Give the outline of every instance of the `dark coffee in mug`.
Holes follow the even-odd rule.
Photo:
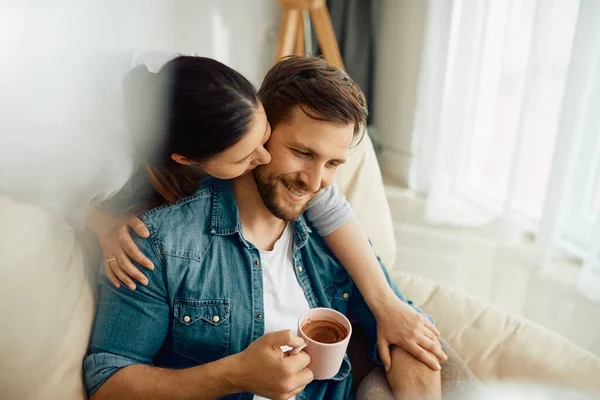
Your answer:
[[[301,328],[305,335],[317,342],[329,344],[340,342],[345,339],[348,334],[347,329],[340,323],[336,321],[323,319],[319,320],[314,320],[310,319],[304,323]]]

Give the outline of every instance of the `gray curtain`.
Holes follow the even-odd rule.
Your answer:
[[[327,4],[342,57],[348,74],[359,85],[366,95],[370,111],[369,124],[373,119],[376,105],[374,100],[375,84],[375,64],[377,57],[377,49],[381,4],[381,0],[327,0]],[[313,40],[314,54],[320,54],[316,37],[313,30]]]

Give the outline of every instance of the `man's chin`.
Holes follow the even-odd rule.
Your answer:
[[[255,181],[263,202],[272,214],[278,218],[289,222],[297,220],[301,216],[312,196],[304,201],[295,197],[287,188],[282,180],[271,180],[262,178],[259,167],[254,170],[254,175]]]
[[[279,218],[288,222],[297,220],[301,216],[305,210],[308,203],[309,199],[303,202],[293,202],[285,200],[285,192],[283,193],[279,192],[275,197],[274,201],[270,202],[267,206],[274,215]]]
[[[305,207],[291,207],[283,205],[280,203],[272,205],[272,207],[268,207],[273,214],[280,219],[290,222],[297,220],[301,216],[305,209]]]

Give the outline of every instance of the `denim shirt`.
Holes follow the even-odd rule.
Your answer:
[[[260,254],[256,247],[244,239],[235,198],[229,181],[208,179],[195,194],[172,205],[155,208],[141,217],[151,233],[147,240],[135,236],[134,241],[155,265],[153,272],[140,268],[148,276],[149,284],[132,291],[123,285],[118,289],[109,282],[102,267],[100,274],[100,297],[89,351],[84,361],[85,380],[89,394],[93,393],[119,369],[134,364],[143,364],[175,369],[187,368],[211,362],[242,351],[264,334],[263,286]],[[330,307],[343,313],[363,327],[369,339],[371,357],[378,362],[376,342],[376,321],[350,277],[317,233],[300,217],[293,225],[293,265],[296,275],[311,308]],[[339,373],[331,380],[314,380],[297,396],[298,400],[311,399],[350,399],[351,367],[346,354]],[[252,393],[236,393],[225,399],[253,399]],[[388,281],[401,300],[406,300],[383,268]]]

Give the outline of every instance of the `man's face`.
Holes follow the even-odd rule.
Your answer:
[[[272,159],[269,164],[258,166],[254,171],[254,177],[260,194],[265,205],[276,217],[288,221],[296,220],[305,209],[309,201],[321,190],[333,184],[338,166],[345,162],[353,139],[354,124],[342,126],[327,122],[315,120],[307,116],[298,106],[293,113],[292,123],[282,123],[274,128],[266,148],[271,153]]]

